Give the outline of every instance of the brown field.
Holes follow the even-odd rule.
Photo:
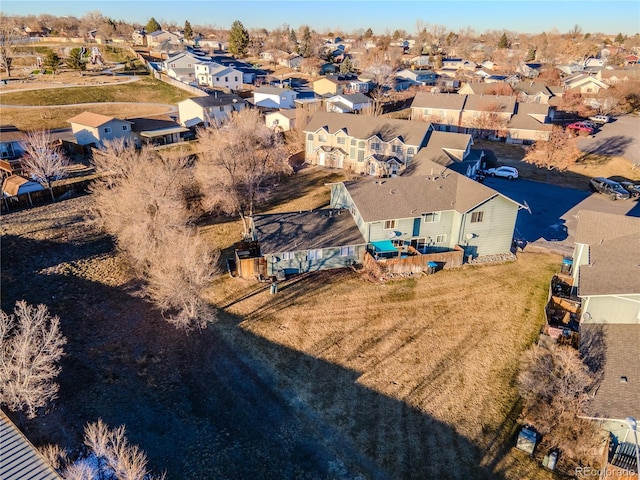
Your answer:
[[[5,216],[2,227],[2,307],[8,310],[17,299],[46,303],[61,319],[69,342],[62,370],[60,399],[51,413],[27,425],[27,430],[37,444],[46,441],[68,445],[76,443],[83,424],[102,416],[111,425],[126,423],[130,438],[148,453],[154,471],[168,470],[168,478],[482,478],[539,479],[554,478],[535,462],[511,448],[518,425],[520,407],[514,385],[520,353],[534,341],[540,328],[549,277],[559,266],[560,256],[522,252],[516,262],[463,268],[379,284],[369,282],[350,270],[323,272],[283,281],[278,295],[269,295],[267,285],[221,276],[207,294],[219,311],[219,320],[208,331],[187,336],[175,332],[147,302],[132,295],[133,282],[122,258],[114,252],[111,242],[96,231],[88,216],[89,196]],[[327,204],[330,190],[322,184],[341,179],[342,173],[310,168],[282,181],[266,209],[270,211],[316,208]],[[218,219],[203,227],[204,234],[222,249],[239,239],[239,222]],[[331,472],[317,473],[330,457]]]

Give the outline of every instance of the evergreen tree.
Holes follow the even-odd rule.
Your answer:
[[[193,31],[191,25],[189,21],[185,21],[184,28],[184,38],[187,40],[192,40],[193,38]]]
[[[298,52],[301,56],[305,58],[309,58],[312,54],[311,41],[312,40],[311,33],[309,27],[305,25],[303,28],[302,40],[299,46]]]
[[[250,39],[248,32],[240,21],[237,20],[233,22],[229,35],[229,44],[228,48],[230,53],[235,56],[240,57],[246,56]]]
[[[525,59],[526,62],[530,62],[535,60],[536,56],[536,49],[534,46],[530,46],[527,55]]]
[[[354,67],[349,57],[346,57],[342,63],[340,64],[340,68],[339,70],[341,74],[346,74],[354,72]]]
[[[503,33],[500,39],[498,44],[498,48],[503,49],[508,48],[509,46],[509,42],[505,32]]]
[[[618,33],[616,37],[615,38],[615,43],[619,45],[624,43],[625,40],[625,36],[622,35],[622,33]]]
[[[364,38],[371,38],[373,36],[373,32],[371,28],[369,28],[365,31],[364,36]]]
[[[290,47],[294,52],[297,51],[298,46],[298,42],[297,37],[295,32],[292,28],[289,33],[289,39]]]
[[[54,76],[61,62],[60,58],[54,50],[48,50],[43,60],[43,65],[46,69],[50,69]]]
[[[146,32],[148,33],[152,33],[154,32],[162,29],[161,25],[152,17],[147,24],[145,28]]]
[[[65,63],[68,68],[75,70],[82,71],[86,70],[86,64],[82,57],[82,52],[81,48],[75,48],[70,51],[69,57]]]

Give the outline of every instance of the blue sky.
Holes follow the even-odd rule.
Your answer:
[[[37,0],[2,0],[0,8],[4,14],[34,14],[49,13],[57,16],[68,15],[79,17],[88,12],[98,10],[110,18],[145,24],[152,15],[160,22],[169,20],[182,25],[186,19],[194,25],[211,25],[228,29],[234,20],[240,20],[247,28],[262,27],[269,29],[285,24],[295,28],[305,23],[319,31],[338,29],[348,32],[371,27],[376,34],[403,28],[410,33],[415,32],[417,19],[430,24],[442,24],[452,31],[469,26],[480,32],[487,30],[508,30],[529,33],[537,33],[554,29],[564,33],[577,24],[585,32],[622,33],[630,35],[640,32],[640,0],[609,1],[603,0],[535,1],[519,0],[481,1],[443,0],[385,1],[367,0],[345,1],[271,1],[161,0],[94,0],[41,1]]]

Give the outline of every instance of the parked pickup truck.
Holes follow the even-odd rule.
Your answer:
[[[595,115],[588,118],[592,121],[592,122],[600,124],[605,124],[609,122],[610,118],[609,116],[605,115]]]

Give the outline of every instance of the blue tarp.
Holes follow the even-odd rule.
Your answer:
[[[397,249],[390,240],[384,240],[380,241],[372,242],[373,247],[374,246],[376,253],[384,253],[395,252],[399,251]]]
[[[433,268],[437,268],[438,266],[439,265],[435,262],[430,262],[432,261],[428,262],[427,266]]]

